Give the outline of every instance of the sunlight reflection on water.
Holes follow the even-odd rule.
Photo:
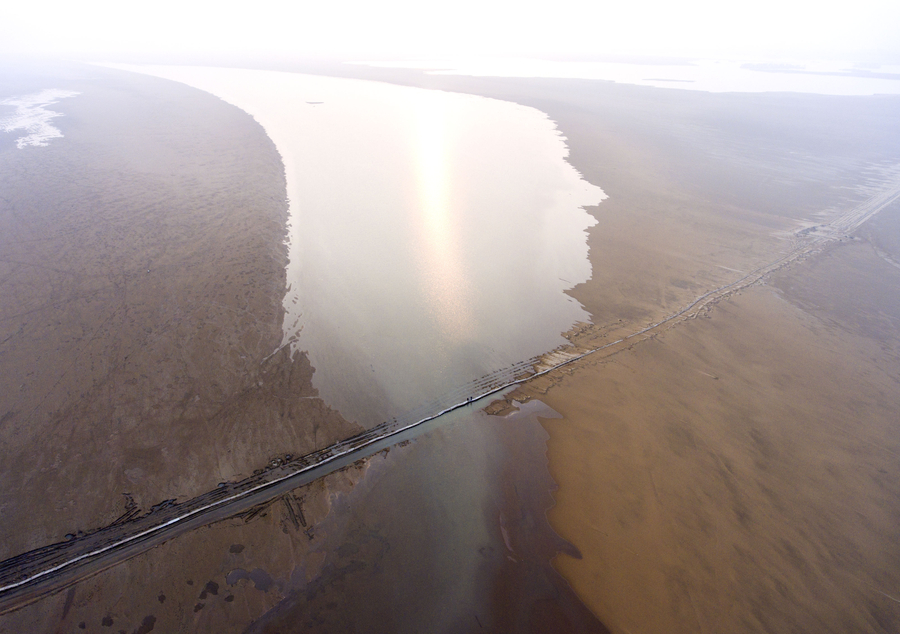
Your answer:
[[[207,91],[253,115],[274,142],[284,161],[290,204],[288,290],[285,300],[285,344],[307,352],[316,371],[313,382],[324,400],[346,417],[368,426],[408,413],[482,376],[550,350],[566,342],[560,334],[590,316],[564,291],[591,277],[585,230],[596,222],[582,207],[597,204],[606,196],[566,162],[568,150],[555,124],[539,111],[516,104],[473,96],[363,81],[269,71],[191,67],[123,67],[182,82]]]
[[[440,323],[445,334],[452,341],[462,341],[471,331],[471,299],[468,295],[463,274],[459,238],[453,224],[448,158],[446,120],[446,93],[424,91],[416,96],[419,148],[418,169],[421,203],[421,248],[419,254],[424,285],[422,289],[431,306],[431,312]]]

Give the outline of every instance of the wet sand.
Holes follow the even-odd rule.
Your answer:
[[[546,400],[572,423],[549,423],[551,467],[560,489],[553,525],[585,553],[582,561],[558,560],[558,566],[586,602],[612,631],[778,631],[891,632],[900,626],[900,556],[894,528],[900,515],[900,488],[889,474],[897,459],[896,422],[900,419],[898,270],[877,258],[869,243],[842,243],[713,308],[708,319],[694,320],[609,362],[576,372],[548,394]],[[692,255],[696,244],[753,245],[746,253],[712,252],[706,262],[743,270],[767,245],[778,246],[768,235],[740,239],[748,219],[763,229],[791,228],[789,220],[816,221],[807,210],[838,208],[849,203],[835,185],[856,178],[857,187],[866,185],[865,160],[895,162],[900,154],[874,144],[852,144],[837,128],[858,125],[862,140],[880,131],[897,142],[889,121],[865,119],[880,110],[872,99],[841,123],[811,114],[810,137],[784,141],[810,153],[794,166],[784,159],[737,166],[740,174],[761,178],[760,190],[739,201],[713,186],[720,209],[715,223],[686,224],[680,210],[672,210],[691,235],[675,242],[678,251]],[[900,207],[895,203],[858,232],[862,237],[894,233],[876,229],[881,223],[895,227]],[[606,309],[604,296],[587,286],[575,294],[596,316]],[[684,182],[717,182],[711,176],[726,169],[695,169],[701,178],[686,173]],[[726,228],[737,219],[738,227],[720,240],[702,227]],[[824,127],[829,138],[818,148],[808,142]],[[673,245],[644,234],[649,247]]]
[[[4,80],[3,91],[16,95],[51,84],[83,93],[53,106],[66,115],[55,120],[65,135],[44,147],[16,149],[12,133],[0,140],[0,188],[2,192],[0,286],[4,300],[0,309],[0,414],[2,418],[0,556],[4,558],[111,522],[125,511],[129,495],[142,510],[170,498],[184,499],[215,487],[218,482],[249,475],[275,455],[301,454],[354,433],[356,429],[317,399],[311,385],[312,367],[299,353],[292,364],[287,351],[265,360],[280,344],[286,254],[284,178],[279,156],[259,125],[244,113],[208,95],[153,78],[115,76],[98,69],[63,67]]]
[[[604,363],[580,366],[541,397],[565,415],[562,421],[549,421],[551,468],[560,488],[551,518],[554,526],[584,552],[583,560],[557,559],[557,567],[612,631],[754,631],[891,632],[900,621],[896,590],[900,581],[900,550],[897,545],[898,485],[891,475],[900,449],[896,437],[898,364],[895,326],[890,348],[833,316],[810,315],[783,285],[819,286],[819,300],[833,297],[833,282],[842,269],[811,271],[804,266],[775,277],[772,286],[754,287],[716,306],[705,318],[691,320]]]
[[[578,553],[552,530],[546,518],[554,485],[547,468],[546,434],[537,417],[557,415],[540,403],[531,401],[506,417],[489,416],[474,409],[462,412],[421,436],[235,517],[183,535],[42,600],[0,617],[0,631],[127,631],[152,631],[281,632],[382,632],[451,631],[536,632],[608,632],[550,565],[557,552]]]
[[[317,525],[329,513],[332,496],[350,490],[363,474],[365,466],[355,465],[233,518],[188,533],[36,602],[0,616],[0,632],[102,631],[127,631],[189,632],[193,631],[240,632],[251,622],[275,607],[288,592],[319,576],[325,557],[322,551],[324,534]]]

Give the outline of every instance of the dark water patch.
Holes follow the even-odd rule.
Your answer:
[[[218,595],[219,585],[213,581],[209,581],[205,586],[199,597],[202,600],[206,599],[209,594],[216,596]]]
[[[134,630],[133,634],[147,634],[153,630],[155,626],[156,621],[156,617],[153,615],[149,615],[143,618],[141,625],[138,628]]]
[[[76,586],[72,585],[74,586],[70,587],[67,593],[62,616],[62,620],[65,620],[72,606],[76,589]]]
[[[260,568],[256,568],[249,572],[241,568],[237,568],[228,573],[226,577],[226,582],[232,586],[245,579],[253,582],[255,588],[263,592],[267,592],[272,586],[274,581],[268,573]]]

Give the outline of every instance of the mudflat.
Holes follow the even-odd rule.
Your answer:
[[[0,553],[3,558],[112,522],[133,504],[144,510],[167,499],[184,499],[262,467],[275,455],[304,453],[354,433],[355,428],[317,399],[310,382],[313,370],[303,356],[279,352],[284,288],[286,200],[283,169],[276,150],[259,125],[241,111],[209,95],[170,82],[81,66],[67,66],[7,74],[2,89],[11,96],[55,86],[82,93],[50,107],[61,112],[64,135],[44,147],[16,148],[14,133],[0,139],[0,236],[0,342],[0,415],[2,419]]]
[[[603,362],[579,367],[540,397],[564,415],[563,421],[548,421],[551,470],[560,486],[551,520],[559,532],[582,550],[581,561],[561,557],[556,564],[602,621],[614,631],[892,631],[900,620],[896,596],[900,555],[896,545],[897,483],[889,476],[897,458],[897,357],[869,338],[825,323],[801,310],[789,294],[764,285],[720,303],[703,318],[692,320]],[[806,282],[802,274],[792,271],[777,279]]]

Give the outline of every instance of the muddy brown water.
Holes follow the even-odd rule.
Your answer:
[[[326,558],[321,574],[314,581],[296,586],[280,603],[250,626],[247,632],[354,631],[379,632],[607,632],[606,628],[587,610],[549,562],[561,551],[578,558],[579,552],[555,533],[546,519],[555,486],[547,468],[545,432],[537,417],[555,418],[559,415],[538,401],[531,401],[505,417],[489,416],[481,412],[461,413],[409,444],[392,448],[384,460],[374,459],[365,477],[337,506],[318,529],[327,535]]]

